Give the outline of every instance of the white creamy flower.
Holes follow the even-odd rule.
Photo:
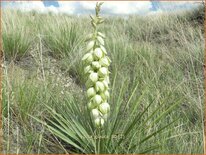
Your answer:
[[[98,128],[104,125],[104,119],[100,118],[96,118],[94,121],[96,127],[98,127]]]
[[[105,46],[100,45],[100,47],[104,54],[107,54],[107,52],[105,48],[103,47]]]
[[[98,109],[92,109],[91,112],[92,117],[94,118],[98,118],[100,115],[100,113]]]
[[[97,60],[101,59],[103,57],[103,53],[101,49],[100,48],[96,48],[94,51],[94,58]]]
[[[110,110],[110,105],[106,102],[103,103],[99,105],[99,109],[102,114],[107,114]]]
[[[89,110],[91,110],[97,107],[97,106],[98,105],[93,102],[89,102],[87,105]]]
[[[88,89],[87,92],[87,96],[90,98],[94,96],[95,94],[96,96],[96,92],[94,88],[92,87]]]
[[[87,55],[86,53],[82,59],[84,61],[87,63],[91,63],[93,60],[93,55],[91,53],[87,53]]]
[[[89,75],[89,79],[94,83],[97,82],[98,78],[98,74],[94,72]]]
[[[92,64],[92,68],[95,70],[99,69],[101,66],[99,62],[97,61],[93,61]]]
[[[104,77],[108,75],[108,68],[105,67],[101,67],[98,72],[99,77]]]
[[[100,91],[103,92],[105,88],[105,87],[103,83],[99,81],[97,81],[95,85],[95,89],[98,93]]]
[[[102,37],[98,36],[97,35],[97,39],[101,45],[104,45],[104,41]]]
[[[92,71],[92,67],[89,65],[84,68],[84,73],[87,74],[91,72]]]
[[[109,61],[106,57],[102,57],[104,58],[101,58],[99,62],[101,66],[106,67],[108,67],[110,65]]]
[[[94,42],[93,40],[89,42],[87,46],[87,51],[91,50],[94,46],[95,44],[95,40]]]
[[[99,105],[102,101],[102,97],[100,95],[96,95],[94,96],[92,101],[96,104]]]

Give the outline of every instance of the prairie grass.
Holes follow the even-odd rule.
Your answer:
[[[2,32],[4,53],[5,58],[4,65],[3,98],[4,148],[4,152],[9,153],[68,153],[72,152],[87,153],[101,152],[106,153],[142,153],[146,152],[151,153],[203,153],[203,142],[204,92],[203,74],[204,54],[204,26],[200,18],[196,18],[203,9],[173,14],[152,15],[147,17],[131,16],[127,18],[117,17],[107,17],[105,23],[100,28],[106,35],[105,45],[112,62],[110,69],[111,73],[110,77],[112,82],[112,94],[110,99],[112,111],[111,126],[108,126],[108,134],[112,131],[116,134],[125,131],[135,116],[144,112],[145,108],[150,105],[144,115],[133,124],[135,129],[128,133],[127,139],[123,141],[119,147],[115,146],[116,140],[106,142],[108,147],[96,151],[92,141],[87,142],[84,138],[78,144],[79,150],[49,132],[43,125],[33,118],[37,118],[41,122],[46,122],[56,131],[55,125],[50,125],[59,121],[67,121],[71,123],[73,119],[80,124],[71,125],[74,129],[84,127],[86,133],[92,134],[87,113],[84,109],[86,104],[84,81],[81,58],[86,53],[84,40],[87,34],[91,32],[89,17],[76,17],[64,15],[46,14],[39,14],[35,12],[24,13],[12,10],[3,11],[2,20],[3,28]],[[141,145],[135,145],[147,136],[175,120],[177,121]],[[162,114],[178,102],[176,107],[167,113]],[[116,117],[118,113],[118,120],[116,126],[113,124]],[[87,151],[80,149],[88,143]],[[129,110],[123,107],[130,101]],[[139,106],[136,110],[136,101],[140,98]],[[62,119],[56,112],[66,117]],[[133,107],[135,109],[134,113],[130,113]],[[162,146],[153,150],[154,146]],[[111,127],[116,127],[113,131]],[[129,124],[125,125],[124,121]],[[116,152],[113,150],[117,147]]]

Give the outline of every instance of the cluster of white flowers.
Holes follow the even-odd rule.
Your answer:
[[[107,55],[106,49],[104,47],[104,43],[105,35],[100,32],[98,32],[97,28],[98,24],[99,24],[103,23],[103,19],[99,16],[99,14],[101,3],[97,3],[96,8],[96,17],[91,16],[92,22],[91,20],[92,25],[94,28],[94,33],[90,34],[88,37],[87,53],[83,56],[82,60],[84,61],[85,69],[84,67],[84,72],[87,78],[86,85],[87,91],[87,95],[89,100],[88,105],[88,107],[91,113],[92,118],[96,127],[102,127],[108,116],[110,109],[110,105],[108,104],[109,92],[109,88],[108,86],[110,82],[109,79],[109,72],[108,68],[111,62],[111,61]]]

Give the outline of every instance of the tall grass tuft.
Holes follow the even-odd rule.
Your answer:
[[[29,49],[31,48],[33,40],[34,40],[34,36],[30,30],[29,27],[26,26],[26,21],[23,19],[18,19],[18,17],[20,13],[18,12],[9,11],[3,13],[3,18],[6,20],[3,20],[2,25],[2,33],[3,47],[3,51],[4,55],[7,60],[18,60],[24,56],[25,56]]]
[[[55,20],[57,21],[46,21],[51,23],[49,25],[46,29],[44,40],[46,45],[50,52],[50,53],[53,57],[60,58],[69,57],[67,58],[72,58],[72,54],[78,50],[79,49],[79,45],[82,41],[82,38],[80,38],[81,33],[80,32],[80,28],[75,21],[71,21],[67,20],[66,21],[65,23],[59,22],[59,20]]]

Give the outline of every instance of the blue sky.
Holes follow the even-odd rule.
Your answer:
[[[102,14],[117,15],[124,15],[135,14],[144,15],[158,13],[168,12],[172,12],[182,10],[191,9],[198,6],[199,5],[201,1],[197,2],[198,1],[118,1],[105,1],[102,7]],[[10,2],[6,1],[8,2],[2,2],[2,7],[5,8],[10,8],[19,9],[23,11],[28,11],[35,10],[42,13],[51,12],[57,13],[76,14],[90,14],[94,12],[95,2],[89,1],[14,1]]]

